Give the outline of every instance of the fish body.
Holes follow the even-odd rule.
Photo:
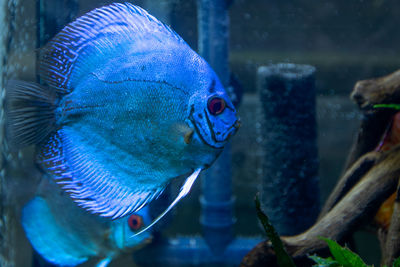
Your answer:
[[[198,55],[172,30],[142,9],[129,3],[116,3],[92,11],[68,25],[41,50],[39,65],[40,76],[45,86],[20,82],[9,82],[6,97],[7,129],[12,143],[28,145],[39,144],[38,160],[41,164],[81,207],[105,217],[118,218],[139,210],[162,192],[171,179],[184,174],[189,176],[176,199],[168,210],[187,194],[200,171],[210,166],[221,152],[229,137],[235,133],[239,125],[235,109],[217,76],[207,63]]]
[[[148,206],[137,212],[122,218],[113,221],[109,219],[94,215],[79,207],[50,179],[44,178],[41,184],[41,191],[23,207],[21,219],[22,225],[29,240],[37,252],[45,259],[51,263],[62,266],[74,266],[82,263],[92,258],[99,258],[104,267],[114,258],[121,254],[125,250],[144,244],[152,235],[149,231],[137,236],[131,238],[132,235],[151,222]]]

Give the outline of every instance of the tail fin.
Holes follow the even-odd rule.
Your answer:
[[[35,83],[14,80],[10,80],[6,86],[6,94],[4,106],[5,106],[6,136],[9,145],[14,148],[20,148],[29,145],[36,144],[43,140],[47,135],[55,129],[55,112],[57,95],[54,90]]]

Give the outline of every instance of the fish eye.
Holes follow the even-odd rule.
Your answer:
[[[207,108],[208,106],[208,111],[213,115],[218,115],[222,113],[225,109],[226,105],[225,100],[219,97],[213,97],[208,100]]]
[[[132,231],[136,231],[140,229],[143,225],[143,221],[142,217],[136,214],[133,214],[129,217],[128,222],[129,227]]]

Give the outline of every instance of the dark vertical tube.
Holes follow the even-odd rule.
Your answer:
[[[216,255],[221,255],[227,246],[233,239],[232,228],[234,221],[232,207],[233,201],[232,192],[231,169],[231,160],[230,147],[228,144],[219,158],[205,174],[202,178],[202,193],[201,200],[202,212],[200,221],[203,226],[204,237],[211,251]],[[216,72],[224,86],[227,87],[229,79],[228,50],[229,38],[229,19],[227,1],[223,0],[197,0],[198,19],[199,41],[199,52]]]
[[[263,207],[281,235],[293,235],[301,232],[311,226],[316,219],[319,211],[319,190],[316,121],[315,86],[315,68],[307,65],[285,64],[278,64],[265,67],[260,67],[257,74],[258,84],[264,119],[262,132],[264,140],[263,145],[264,154],[262,179],[261,200]]]

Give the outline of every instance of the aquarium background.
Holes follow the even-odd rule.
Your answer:
[[[397,28],[400,21],[400,2],[395,0],[347,1],[343,0],[323,1],[294,0],[290,1],[234,0],[230,8],[230,43],[229,60],[231,70],[240,82],[244,92],[239,111],[243,126],[232,140],[232,169],[233,189],[236,199],[234,207],[236,220],[235,233],[241,236],[264,236],[256,217],[253,200],[261,182],[263,151],[259,150],[263,136],[260,127],[262,113],[256,85],[256,73],[259,66],[282,62],[308,64],[316,67],[317,111],[320,194],[322,204],[340,175],[361,117],[354,103],[350,102],[349,95],[356,81],[381,76],[397,70],[400,65],[399,53],[400,39]],[[1,7],[6,15],[8,35],[2,35],[6,57],[3,70],[6,79],[13,78],[36,81],[36,50],[39,46],[39,17],[37,1],[25,0],[1,0]],[[149,1],[129,1],[144,8],[171,26],[193,49],[197,50],[197,20],[196,1],[192,0]],[[197,182],[190,195],[180,203],[164,225],[162,231],[166,236],[193,235],[202,232],[199,224],[201,183]],[[40,175],[37,171],[32,159],[33,149],[26,149],[16,155],[8,155],[13,179],[7,187],[20,206],[32,195]],[[74,1],[48,0],[56,6],[65,8],[41,15],[52,19],[57,23],[83,14],[92,9],[115,1],[86,0]],[[355,246],[367,263],[379,265],[379,248],[373,232],[367,230],[356,233]],[[31,266],[31,248],[18,224],[18,266]],[[111,266],[126,266],[132,260],[129,255],[112,263]]]

